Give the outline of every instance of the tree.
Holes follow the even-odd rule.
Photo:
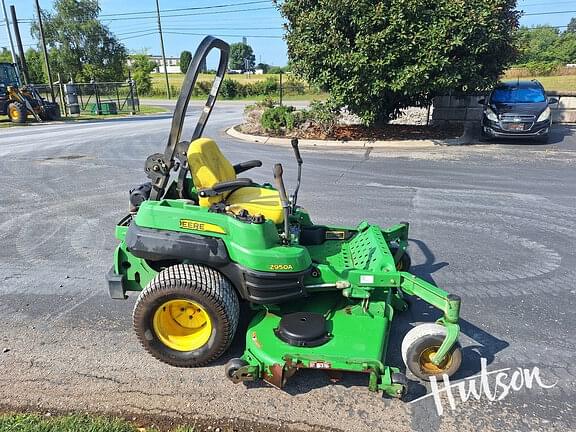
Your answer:
[[[566,32],[571,33],[576,33],[576,17],[572,17],[567,27]]]
[[[557,42],[553,48],[553,52],[557,59],[563,64],[576,63],[576,32],[569,32],[565,31],[567,32],[562,33]]]
[[[267,73],[272,74],[286,73],[286,67],[275,66],[271,66],[268,71]]]
[[[25,53],[26,60],[30,82],[36,84],[43,84],[47,82],[46,76],[44,72],[43,58],[41,52],[30,47]]]
[[[516,32],[516,44],[518,48],[517,64],[525,64],[531,62],[553,62],[558,60],[553,52],[553,48],[557,44],[560,37],[560,32],[556,27],[544,26],[537,26],[532,28],[522,27]]]
[[[12,56],[10,52],[6,47],[2,47],[0,51],[0,62],[7,62],[12,63]]]
[[[516,37],[519,54],[517,58],[518,65],[527,67],[536,73],[541,73],[553,71],[558,65],[576,62],[576,32],[565,31],[561,33],[556,27],[544,26],[539,26],[531,28],[521,27],[517,32]]]
[[[107,27],[98,20],[100,8],[97,0],[54,0],[53,13],[43,12],[44,25],[46,42],[52,54],[50,59],[53,73],[61,73],[64,80],[70,77],[77,81],[88,81],[92,79],[100,81],[119,81],[125,79],[125,69],[127,54],[125,47],[119,42]],[[32,25],[32,32],[38,39],[39,33],[37,21]]]
[[[149,55],[145,52],[131,55],[131,61],[132,77],[136,82],[139,94],[148,94],[152,87],[152,80],[150,74],[156,67],[156,63],[150,59]]]
[[[267,74],[270,68],[270,65],[265,63],[258,63],[255,67],[255,69],[261,69],[265,75],[266,74]]]
[[[235,70],[241,70],[244,72],[254,69],[255,65],[255,56],[253,50],[251,46],[240,42],[241,43],[234,43],[230,45],[230,53],[229,68]]]
[[[181,52],[180,59],[180,68],[181,72],[185,74],[187,71],[190,63],[192,59],[192,53],[189,51],[185,50]]]
[[[442,0],[387,0],[285,0],[278,3],[282,15],[288,20],[286,38],[293,71],[315,85],[329,92],[332,103],[346,106],[367,124],[384,123],[397,116],[404,107],[427,104],[433,96],[452,91],[464,91],[484,88],[497,81],[502,71],[514,59],[513,32],[518,25],[519,14],[515,9],[515,0],[470,0],[464,1]]]

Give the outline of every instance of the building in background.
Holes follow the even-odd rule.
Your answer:
[[[180,73],[180,59],[177,57],[166,57],[167,67],[167,73]],[[153,72],[156,73],[164,73],[165,71],[162,56],[153,55],[149,55],[150,60],[156,63],[156,67]],[[128,66],[132,66],[132,59],[129,57],[127,61]]]
[[[167,65],[166,68],[168,73],[180,73],[180,64],[179,66],[180,61],[179,57],[166,57],[166,61]],[[163,61],[162,56],[150,55],[150,59],[155,62],[157,66],[154,72],[159,73],[164,73],[165,71],[164,65]]]

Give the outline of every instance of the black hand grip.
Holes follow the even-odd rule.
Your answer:
[[[283,176],[283,169],[281,164],[274,164],[274,177],[277,189],[278,189],[283,206],[288,206],[288,200],[282,176]]]
[[[246,178],[238,178],[234,180],[218,183],[212,186],[212,188],[216,193],[220,193],[228,191],[242,187],[246,187],[251,185],[254,183],[250,179]]]
[[[297,138],[294,138],[291,140],[291,144],[293,148],[297,162],[299,163],[297,164],[301,164],[304,162],[303,161],[300,154],[298,144],[299,146],[299,142]]]
[[[236,173],[237,174],[238,174],[253,168],[262,166],[262,162],[259,160],[249,160],[251,161],[242,162],[234,165],[233,167]]]

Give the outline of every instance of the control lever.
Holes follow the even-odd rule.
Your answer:
[[[291,143],[298,165],[297,185],[291,198],[291,205],[292,213],[294,213],[296,209],[298,194],[300,187],[301,181],[302,167],[303,161],[301,157],[298,145],[300,144],[297,138],[292,138]]]
[[[290,208],[290,203],[287,196],[285,186],[283,180],[283,169],[281,164],[274,164],[274,177],[276,188],[278,189],[283,210],[284,214],[284,225],[283,242],[286,246],[290,244],[289,220]]]

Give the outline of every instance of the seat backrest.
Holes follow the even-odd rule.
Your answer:
[[[196,189],[209,188],[218,183],[237,179],[234,168],[221,152],[217,145],[212,139],[206,138],[199,138],[190,143],[187,154],[188,164]],[[220,194],[215,196],[206,198],[200,198],[199,206],[208,207],[212,204],[220,202],[224,199],[224,194]]]

